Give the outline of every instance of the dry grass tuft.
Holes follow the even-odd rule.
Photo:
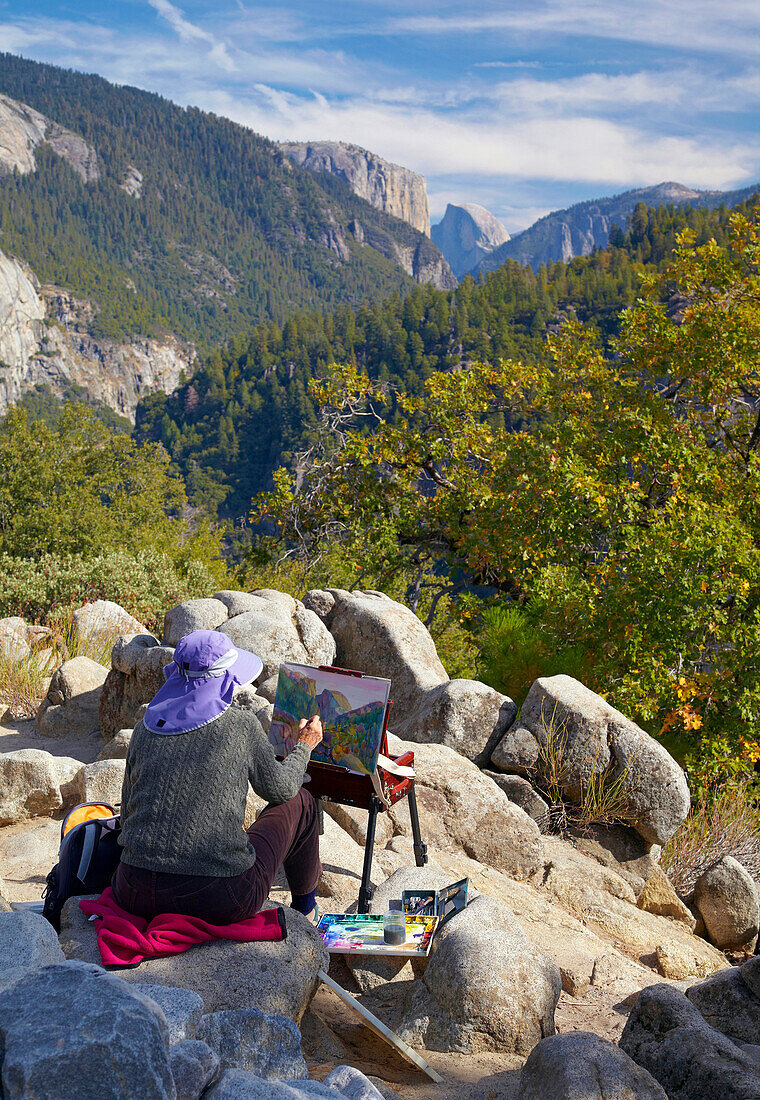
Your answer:
[[[0,655],[0,703],[5,704],[8,717],[14,720],[24,720],[35,716],[47,691],[52,670],[50,662],[33,651],[19,660]]]
[[[595,824],[609,825],[624,818],[628,804],[625,793],[626,769],[611,778],[606,771],[596,768],[596,759],[589,781],[582,787],[579,801],[575,803],[568,802],[564,793],[568,773],[567,754],[567,723],[557,720],[556,705],[550,718],[541,717],[545,738],[539,738],[539,755],[535,770],[534,783],[550,802],[549,825],[552,832],[563,832],[569,824],[584,830]]]
[[[716,860],[726,854],[733,856],[760,882],[760,810],[757,795],[752,793],[746,784],[705,793],[694,803],[687,819],[663,850],[661,862],[680,896],[688,897],[692,892],[697,878]]]
[[[55,650],[57,655],[57,666],[77,656],[85,656],[105,667],[110,667],[112,648],[123,632],[116,626],[82,635],[75,628],[73,618],[73,609],[68,609],[49,621],[52,633],[49,643]]]
[[[50,623],[51,634],[40,640],[26,657],[18,659],[0,655],[0,712],[4,703],[11,720],[24,720],[35,716],[47,692],[50,679],[54,671],[66,661],[77,656],[85,656],[108,668],[111,663],[111,651],[121,632],[117,627],[83,636],[74,628],[72,608],[57,615]]]

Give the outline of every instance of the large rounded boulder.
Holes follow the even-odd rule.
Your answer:
[[[436,936],[423,980],[412,984],[395,1028],[405,1041],[431,1049],[472,1053],[486,1050],[527,1055],[542,1038],[554,1034],[554,1014],[561,992],[561,976],[556,964],[528,941],[508,907],[493,899],[479,896],[464,910],[451,918]]]
[[[256,654],[262,659],[264,666],[260,681],[265,681],[276,675],[282,662],[291,662],[314,666],[333,664],[335,657],[335,643],[330,633],[316,614],[299,601],[286,594],[267,590],[247,594],[249,609],[230,618],[218,628],[237,645]]]
[[[337,648],[336,663],[340,666],[391,679],[394,703],[393,724],[400,724],[419,707],[419,694],[445,683],[449,678],[438,656],[431,634],[411,609],[379,592],[349,592],[338,588],[325,591],[313,590],[304,597],[305,607],[314,609],[333,635]]]
[[[523,704],[518,725],[509,730],[492,755],[492,761],[498,770],[543,780],[550,771],[559,776],[563,796],[570,802],[578,802],[591,783],[602,779],[618,785],[620,801],[616,816],[631,825],[650,844],[664,845],[686,818],[690,804],[690,795],[684,772],[663,746],[597,694],[569,676],[559,675],[535,681]]]

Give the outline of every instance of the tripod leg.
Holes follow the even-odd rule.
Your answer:
[[[361,914],[369,913],[369,904],[374,893],[374,888],[370,882],[371,871],[379,801],[376,797],[373,797],[370,804],[361,883],[358,900],[357,912]]]
[[[414,781],[412,781],[408,794],[410,816],[413,838],[413,843],[416,865],[421,867],[425,865],[428,861],[426,844],[422,841],[421,836],[415,786]]]

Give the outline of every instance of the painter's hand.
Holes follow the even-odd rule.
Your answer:
[[[314,715],[308,721],[305,719],[300,719],[297,741],[306,743],[312,751],[323,739],[323,729],[321,720],[318,715]]]

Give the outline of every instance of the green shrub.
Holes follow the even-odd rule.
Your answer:
[[[185,599],[212,595],[219,587],[219,577],[201,562],[192,561],[178,565],[165,553],[150,549],[134,552],[108,551],[96,556],[46,554],[37,559],[17,558],[6,554],[0,555],[0,616],[19,615],[31,622],[57,622],[67,610],[98,599],[111,600],[119,604],[152,631],[161,631],[164,611]]]
[[[479,658],[480,678],[499,691],[508,695],[520,705],[536,678],[564,673],[582,681],[586,680],[587,662],[581,647],[559,646],[551,634],[536,623],[528,613],[514,606],[492,605],[481,613],[475,626],[475,634],[480,653]]]

